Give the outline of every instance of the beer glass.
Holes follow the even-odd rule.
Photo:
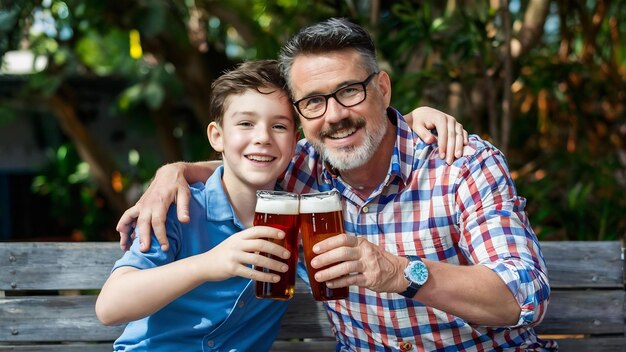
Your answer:
[[[285,236],[283,240],[271,239],[269,240],[284,247],[291,252],[291,256],[286,260],[267,253],[260,253],[267,257],[284,263],[288,265],[288,271],[284,273],[275,271],[261,267],[255,267],[256,270],[267,273],[271,272],[280,276],[279,282],[256,282],[256,298],[268,298],[280,300],[287,300],[292,298],[295,290],[296,268],[298,259],[299,207],[299,196],[293,193],[276,191],[261,190],[256,192],[257,198],[254,220],[254,225],[270,226],[281,230],[285,232]]]
[[[325,268],[316,269],[311,266],[311,261],[314,256],[313,247],[316,243],[328,238],[344,232],[342,211],[340,194],[336,189],[326,192],[302,194],[300,197],[300,225],[303,249],[310,283],[311,288],[314,298],[319,301],[323,301],[348,298],[348,287],[330,289],[324,282],[317,282],[314,277],[316,272]]]

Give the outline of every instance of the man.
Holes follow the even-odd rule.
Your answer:
[[[342,193],[346,233],[327,239],[313,249],[318,254],[311,263],[316,268],[328,267],[317,272],[316,279],[332,287],[350,286],[350,298],[326,303],[327,311],[337,333],[338,351],[416,350],[437,351],[488,351],[493,350],[556,351],[556,343],[539,339],[531,328],[544,317],[549,296],[549,287],[545,265],[538,243],[524,210],[525,200],[517,195],[503,155],[495,147],[473,136],[462,156],[450,164],[441,159],[436,145],[428,145],[411,133],[402,115],[390,107],[391,85],[388,74],[378,68],[373,41],[364,29],[343,19],[331,19],[303,29],[288,41],[280,53],[281,70],[286,79],[307,140],[299,142],[295,158],[280,184],[287,190],[297,192],[323,191],[335,188]],[[121,225],[129,225],[126,217]]]

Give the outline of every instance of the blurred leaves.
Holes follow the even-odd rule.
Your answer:
[[[127,149],[108,152],[114,164],[101,168],[108,158],[85,158],[78,155],[99,156],[97,149],[107,149],[95,142],[94,136],[67,135],[65,140],[46,146],[55,152],[33,187],[38,192],[47,192],[55,202],[55,211],[69,215],[79,205],[83,221],[73,224],[93,236],[108,226],[111,231],[117,218],[111,198],[111,193],[122,191],[130,203],[162,162],[178,159],[197,160],[212,156],[205,134],[207,101],[211,80],[243,59],[275,58],[281,44],[301,27],[332,16],[348,17],[369,29],[375,38],[382,67],[390,72],[393,85],[392,105],[406,112],[419,105],[430,105],[454,115],[469,131],[498,141],[490,115],[502,119],[503,93],[507,88],[512,92],[511,136],[506,154],[520,194],[528,199],[528,209],[532,224],[542,239],[614,239],[626,234],[626,200],[622,195],[626,185],[626,50],[626,5],[622,2],[594,1],[570,3],[548,0],[550,11],[540,39],[514,60],[510,73],[505,70],[507,29],[517,40],[532,2],[510,1],[511,28],[503,28],[503,9],[492,7],[498,2],[384,1],[212,0],[171,0],[108,2],[89,0],[0,1],[0,53],[24,47],[49,60],[45,71],[30,75],[23,90],[0,102],[0,124],[25,114],[23,106],[42,110],[51,97],[74,109],[57,115],[58,125],[69,122],[58,116],[74,116],[86,126],[95,119],[120,119],[128,128],[112,137],[129,141]],[[117,82],[111,99],[98,107],[98,114],[80,109],[81,100],[90,93],[73,82],[79,77],[93,83],[92,90],[97,91],[102,83]],[[95,182],[92,174],[96,169],[115,170],[107,182]],[[139,143],[148,135],[159,148],[143,148]],[[507,73],[514,79],[510,87],[503,87]],[[601,2],[607,9],[603,15],[595,12]]]

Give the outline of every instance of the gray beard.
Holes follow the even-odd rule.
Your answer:
[[[389,122],[385,117],[383,128],[377,129],[367,136],[363,145],[357,147],[353,146],[346,147],[339,150],[328,150],[323,143],[311,143],[320,154],[323,160],[336,170],[341,172],[358,168],[365,165],[372,158],[385,135]]]

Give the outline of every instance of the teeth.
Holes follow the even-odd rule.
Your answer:
[[[349,129],[342,129],[329,136],[334,139],[344,138],[352,134],[356,131],[356,128],[353,128]]]
[[[274,160],[276,158],[269,156],[252,155],[248,155],[247,158],[254,161],[263,162],[269,162]]]

